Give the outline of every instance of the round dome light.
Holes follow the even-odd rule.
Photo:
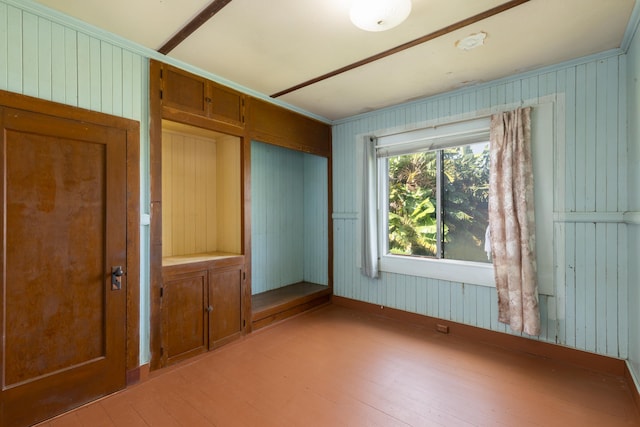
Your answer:
[[[353,24],[359,28],[368,31],[384,31],[395,27],[400,24],[409,16],[412,7],[411,0],[354,0],[353,4],[350,11],[350,18]]]

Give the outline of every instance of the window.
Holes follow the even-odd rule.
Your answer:
[[[489,118],[482,118],[378,137],[375,142],[376,146],[378,191],[378,224],[379,266],[381,271],[437,278],[491,286],[493,282],[493,267],[488,259],[484,247],[487,224],[488,182],[489,167],[488,158]]]
[[[489,262],[485,249],[486,231],[488,224],[489,164],[489,141],[475,143],[381,158],[380,168],[384,173],[382,222],[386,233],[384,252],[396,255],[419,256],[481,262]]]
[[[474,246],[474,255],[461,255],[452,241],[459,229],[452,231],[451,220],[447,225],[447,219],[454,215],[457,200],[451,192],[440,202],[443,212],[440,223],[446,231],[439,256],[437,247],[434,254],[422,254],[397,251],[389,241],[389,163],[396,157],[418,154],[428,156],[442,156],[445,176],[447,167],[447,157],[471,152],[478,155],[489,137],[490,118],[486,117],[455,122],[416,130],[388,132],[374,138],[375,147],[373,176],[367,180],[357,205],[363,205],[365,193],[370,191],[377,200],[363,208],[360,218],[361,224],[374,217],[373,232],[371,237],[359,227],[360,238],[363,242],[356,259],[365,260],[369,246],[375,246],[375,256],[380,272],[402,274],[491,287],[495,286],[492,264],[484,251],[484,243],[487,221],[480,209],[474,209],[474,226],[479,229],[463,238],[460,246]],[[537,104],[532,113],[532,149],[535,186],[536,238],[539,293],[550,295],[554,294],[554,258],[563,258],[562,246],[554,245],[554,195],[562,200],[562,189],[554,186],[555,147],[554,140],[559,137],[558,145],[563,145],[562,131],[557,129],[554,119],[555,104],[557,100],[549,98]],[[359,145],[360,154],[364,157],[366,143]],[[365,182],[365,174],[357,173],[361,180],[360,185]],[[446,154],[451,149],[458,150],[458,154]],[[478,188],[482,185],[477,181],[474,186]],[[444,195],[448,191],[445,180]],[[361,260],[360,267],[364,269],[365,265]],[[477,246],[482,237],[482,245]],[[372,137],[366,135],[366,141]],[[373,244],[365,244],[367,240]],[[438,175],[437,167],[434,174]]]

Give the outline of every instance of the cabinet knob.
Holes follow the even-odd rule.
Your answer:
[[[213,307],[210,305],[206,307],[205,310],[210,313],[211,312],[213,311]]]

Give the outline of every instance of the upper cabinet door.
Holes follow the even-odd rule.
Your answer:
[[[178,110],[238,126],[243,126],[244,120],[244,97],[241,93],[203,78],[171,66],[164,64],[162,72],[162,102],[164,106]]]
[[[237,125],[243,125],[244,121],[244,99],[241,93],[213,82],[209,82],[209,96],[207,99],[209,106],[209,117],[214,119],[231,123]]]
[[[207,80],[164,64],[162,72],[162,99],[163,105],[191,113],[203,116],[207,116],[208,111]]]

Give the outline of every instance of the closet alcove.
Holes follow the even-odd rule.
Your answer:
[[[252,322],[255,329],[288,314],[303,311],[317,299],[329,296],[328,253],[328,158],[260,142],[251,141],[251,195],[252,311]]]

